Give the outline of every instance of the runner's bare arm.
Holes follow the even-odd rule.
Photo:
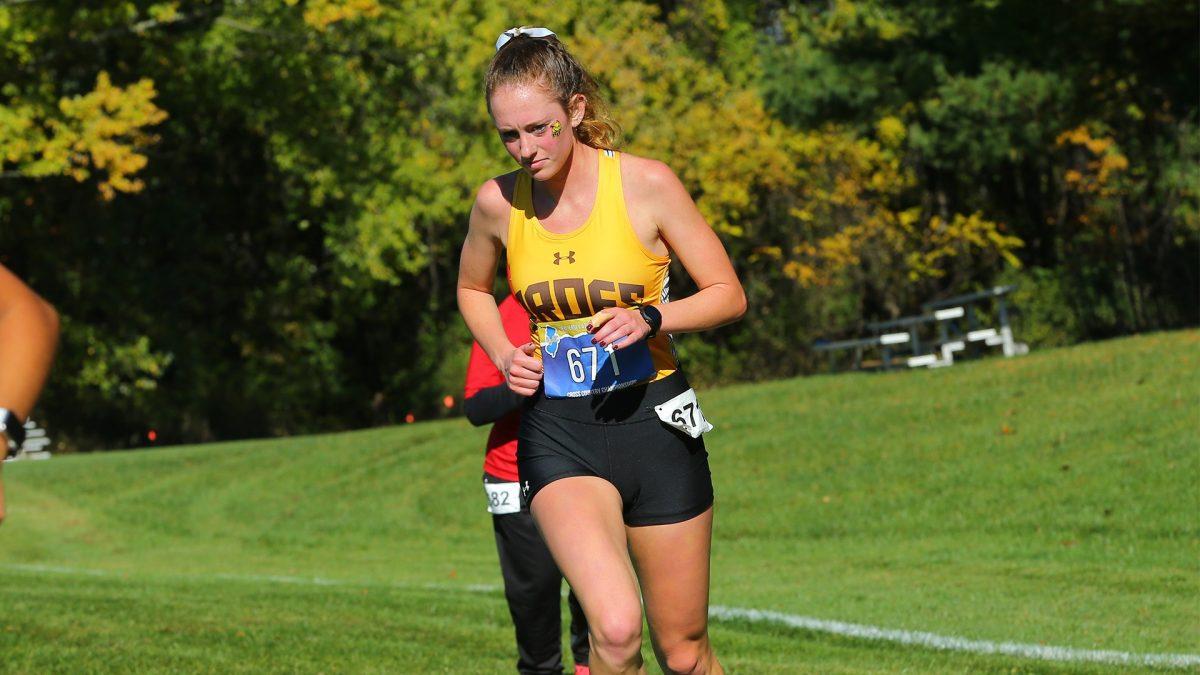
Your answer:
[[[672,333],[703,331],[736,321],[744,315],[746,308],[745,293],[721,241],[702,215],[686,189],[671,169],[661,162],[652,162],[645,172],[645,183],[655,194],[654,213],[660,234],[697,286],[697,292],[688,297],[660,306],[662,321],[661,331]]]
[[[8,409],[22,419],[29,415],[49,372],[57,345],[59,328],[58,316],[54,309],[7,269],[0,265],[0,407]]]
[[[496,271],[504,244],[509,212],[509,205],[496,180],[490,180],[480,188],[470,216],[469,229],[462,248],[457,293],[459,308],[472,334],[494,364],[505,376],[510,388],[523,395],[533,395],[541,379],[541,361],[532,356],[532,344],[514,348],[506,335],[492,291]]]
[[[59,319],[56,311],[6,268],[0,264],[0,406],[9,410],[23,421],[28,416],[41,390],[53,360],[59,333]],[[3,485],[0,481],[0,523],[5,519],[5,501]],[[4,456],[8,448],[0,446],[0,457]]]
[[[628,207],[646,213],[657,226],[658,234],[683,265],[699,289],[689,297],[656,306],[663,317],[659,332],[676,333],[703,331],[736,321],[746,312],[746,297],[728,256],[719,238],[707,223],[682,184],[671,169],[661,162],[632,157],[627,164],[637,171],[637,179],[626,182]],[[610,308],[593,317],[592,324],[598,343],[605,346],[611,342],[617,348],[627,347],[648,335],[649,325],[635,312],[619,308]]]

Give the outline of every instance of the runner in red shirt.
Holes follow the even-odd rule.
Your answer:
[[[562,673],[561,626],[561,586],[563,578],[538,530],[520,491],[516,459],[517,437],[522,405],[528,399],[509,389],[502,374],[489,359],[479,344],[474,343],[466,377],[464,408],[468,419],[476,426],[494,422],[488,439],[483,478],[489,512],[493,513],[493,525],[507,600],[516,632],[518,651],[518,672],[524,674]],[[572,592],[567,598],[571,614],[571,642],[576,675],[588,673],[589,641],[585,615]],[[511,295],[498,306],[509,341],[518,346],[529,341],[529,318],[524,310]]]

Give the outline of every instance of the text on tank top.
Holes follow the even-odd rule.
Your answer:
[[[621,181],[620,153],[602,149],[599,154],[598,186],[593,209],[583,224],[569,233],[554,233],[545,229],[536,216],[532,196],[532,178],[524,170],[517,174],[508,229],[508,275],[513,294],[529,315],[531,322],[531,339],[536,344],[544,343],[544,329],[540,338],[536,324],[584,319],[607,307],[634,307],[645,304],[661,304],[669,301],[669,256],[658,256],[647,250],[638,238],[627,213]],[[652,374],[645,381],[662,379],[674,372],[677,366],[670,335],[661,333],[648,341]]]

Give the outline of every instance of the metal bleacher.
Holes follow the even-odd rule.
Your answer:
[[[838,352],[853,350],[853,369],[861,369],[864,365],[864,354],[878,349],[881,370],[891,370],[899,356],[903,356],[902,364],[910,368],[922,367],[937,368],[953,365],[956,354],[980,356],[986,348],[1000,346],[1005,358],[1028,353],[1028,345],[1014,341],[1006,298],[1016,287],[1009,285],[928,302],[922,305],[922,314],[866,324],[871,336],[830,342],[819,342],[813,345],[813,350],[829,353],[832,368]],[[981,326],[978,306],[986,302],[994,302],[997,327]]]
[[[34,420],[30,419],[25,422],[25,439],[16,455],[3,461],[38,460],[51,459],[49,448],[51,441],[45,429],[40,428]]]

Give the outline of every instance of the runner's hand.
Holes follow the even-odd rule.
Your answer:
[[[637,311],[625,308],[611,307],[597,312],[590,321],[588,328],[589,332],[593,333],[593,342],[604,349],[610,344],[617,350],[630,346],[644,339],[650,333],[650,327]]]
[[[516,347],[504,357],[502,368],[507,384],[511,390],[523,396],[531,396],[536,393],[542,379],[542,361],[533,355],[537,348],[534,343],[528,342],[520,347]]]

